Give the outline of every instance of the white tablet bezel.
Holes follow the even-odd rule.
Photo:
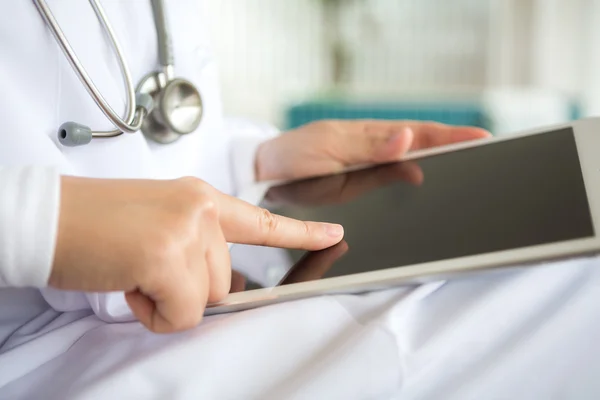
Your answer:
[[[435,155],[478,146],[483,146],[507,140],[518,140],[523,137],[550,132],[565,128],[573,128],[574,134],[594,228],[595,237],[560,242],[425,263],[326,279],[230,294],[226,299],[219,303],[209,305],[206,315],[247,309],[259,306],[323,294],[359,292],[436,279],[446,279],[458,274],[508,267],[521,266],[561,259],[600,253],[600,170],[600,118],[579,120],[573,123],[558,125],[522,132],[518,134],[463,143],[410,153],[403,160],[415,160],[426,156]],[[256,204],[261,201],[269,188],[282,182],[268,182],[250,187],[243,191],[240,197],[245,200]]]

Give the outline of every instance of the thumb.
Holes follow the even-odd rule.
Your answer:
[[[413,130],[408,127],[404,127],[392,129],[385,127],[373,126],[378,129],[369,129],[367,132],[361,131],[359,135],[353,135],[344,144],[344,150],[339,152],[344,164],[348,166],[367,163],[380,163],[398,161],[412,147],[414,136]]]
[[[379,144],[373,149],[371,158],[364,161],[381,162],[388,162],[397,161],[403,157],[410,149],[413,143],[414,135],[413,130],[408,127],[404,127],[389,133],[383,137]]]

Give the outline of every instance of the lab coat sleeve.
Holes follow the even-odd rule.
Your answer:
[[[225,120],[225,127],[230,133],[232,138],[231,149],[232,168],[233,176],[234,190],[236,194],[252,183],[256,182],[256,153],[260,144],[278,135],[281,131],[270,125],[257,123],[246,120],[235,118],[229,118]]]
[[[0,287],[43,287],[47,285],[53,260],[57,232],[60,195],[60,178],[58,170],[48,167],[0,167]]]

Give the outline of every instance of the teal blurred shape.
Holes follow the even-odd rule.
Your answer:
[[[452,125],[471,126],[480,127],[493,133],[492,119],[486,110],[483,104],[476,101],[469,102],[461,101],[438,101],[430,102],[426,101],[398,102],[345,101],[339,99],[331,100],[316,99],[295,104],[287,108],[285,112],[285,121],[287,129],[293,129],[311,122],[327,119],[367,119],[432,121]],[[571,107],[571,119],[576,120],[582,117],[580,104],[574,100]]]
[[[453,125],[460,125],[475,126],[487,129],[491,128],[482,106],[475,103],[462,103],[452,102],[426,103],[402,102],[396,103],[380,102],[351,102],[314,100],[293,105],[286,110],[286,123],[289,130],[314,121],[326,119],[365,119],[433,121]]]

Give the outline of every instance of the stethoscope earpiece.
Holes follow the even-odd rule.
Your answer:
[[[70,147],[75,147],[85,145],[91,142],[93,136],[92,131],[89,127],[84,125],[73,122],[66,122],[61,125],[58,131],[58,138],[60,143],[65,146]]]
[[[94,134],[90,127],[74,122],[66,122],[59,127],[58,134],[58,139],[61,144],[68,147],[75,147],[89,144],[94,136]],[[136,108],[140,108],[144,116],[150,115],[154,107],[154,101],[150,95],[142,93],[136,93]]]

